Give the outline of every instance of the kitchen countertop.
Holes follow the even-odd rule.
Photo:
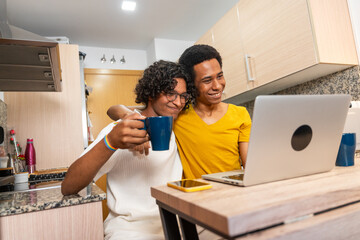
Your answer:
[[[61,193],[61,189],[59,185],[53,188],[47,189],[42,189],[30,190],[22,192],[16,192],[0,193],[0,217],[32,212],[56,208],[71,206],[86,203],[100,201],[106,199],[106,194],[99,187],[94,184],[92,184],[82,190],[77,194],[73,195],[65,196]]]

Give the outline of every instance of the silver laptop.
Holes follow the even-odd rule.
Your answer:
[[[329,171],[334,167],[350,102],[350,95],[272,95],[270,96],[257,96],[255,103],[246,166],[245,170],[239,170],[203,175],[202,178],[241,186],[247,186]]]

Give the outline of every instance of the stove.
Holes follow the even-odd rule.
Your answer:
[[[20,183],[14,183],[15,178],[14,175],[9,176],[5,177],[0,177],[0,194],[4,193],[15,192],[20,192],[34,190],[46,189],[60,187],[61,183],[64,179],[66,174],[66,171],[57,172],[51,172],[41,173],[29,174],[28,182]]]

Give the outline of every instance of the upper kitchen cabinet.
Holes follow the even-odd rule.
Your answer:
[[[212,45],[220,52],[222,57],[223,67],[224,76],[227,82],[227,87],[225,88],[224,97],[227,98],[236,95],[240,91],[246,91],[252,87],[252,83],[247,81],[246,80],[245,62],[243,56],[245,55],[240,28],[238,6],[234,6],[233,8],[214,25],[212,29],[213,35],[213,41]]]
[[[310,67],[317,64],[316,41],[313,35],[308,6],[306,0],[290,0],[282,1],[272,0],[256,1],[247,0],[239,2],[238,7],[244,46],[247,59],[249,65],[248,71],[251,78],[246,80],[254,82],[254,87],[258,87],[291,74]]]
[[[226,102],[238,104],[252,100],[259,94],[270,94],[292,86],[336,72],[358,64],[355,45],[348,8],[346,0],[242,0],[232,9],[216,24],[212,28],[214,39],[211,45],[218,49],[223,58],[224,71],[227,82],[227,86],[225,92]]]
[[[242,41],[239,19],[238,6],[236,5],[230,10],[209,30],[194,44],[207,44],[213,46],[221,53],[222,61],[222,67],[227,84],[227,86],[232,86],[225,88],[223,96],[226,97],[231,97],[237,95],[241,89],[241,91],[245,91],[253,87],[253,83],[246,80],[245,63],[243,56],[245,54]]]
[[[34,41],[5,39],[0,39],[0,91],[27,91],[56,92],[61,91],[61,73],[59,57],[59,45],[55,42]]]
[[[81,84],[80,74],[79,53],[78,45],[64,44],[58,44],[59,54],[62,67],[62,76],[63,80],[61,92],[11,92],[9,91],[4,93],[4,101],[7,105],[7,122],[8,126],[15,128],[17,140],[22,147],[26,146],[26,138],[33,138],[36,151],[36,165],[37,170],[67,167],[79,157],[84,148],[83,139]]]
[[[262,1],[256,0],[239,1],[238,8],[245,53],[249,58],[249,70],[254,83],[253,89],[228,100],[230,102],[239,103],[254,99],[258,94],[268,94],[341,70],[358,64],[354,39],[346,0],[289,0],[285,1],[269,0]]]

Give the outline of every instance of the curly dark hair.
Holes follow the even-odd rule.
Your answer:
[[[186,49],[180,57],[179,59],[179,63],[184,66],[185,66],[186,71],[188,71],[192,79],[192,82],[194,83],[195,81],[195,75],[194,66],[202,62],[216,58],[220,65],[221,68],[222,66],[222,59],[219,53],[216,49],[211,46],[203,44],[198,44],[190,47]],[[193,90],[189,87],[188,91],[191,92],[192,96],[192,102],[195,103],[196,101],[196,96],[198,95],[195,87],[195,83],[193,86]]]
[[[160,93],[168,93],[174,90],[178,82],[173,78],[182,78],[185,80],[187,87],[187,91],[192,97],[193,95],[188,90],[194,88],[194,83],[191,79],[189,74],[181,64],[168,61],[160,60],[155,62],[146,69],[144,71],[142,78],[138,82],[135,88],[136,99],[135,102],[138,103],[142,103],[148,106],[148,102],[150,98],[155,99],[159,96]],[[187,108],[190,101],[188,101],[185,105],[184,109]]]

